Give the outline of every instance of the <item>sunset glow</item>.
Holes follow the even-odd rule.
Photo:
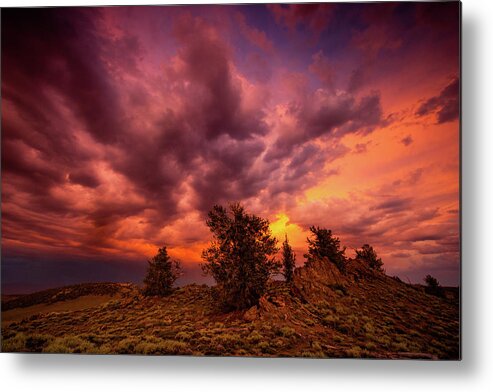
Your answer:
[[[418,283],[430,272],[445,285],[459,285],[459,3],[407,3],[216,6],[170,6],[2,10],[2,288],[7,292],[20,292],[84,281],[142,281],[147,259],[165,244],[171,256],[185,264],[184,282],[207,282],[200,272],[201,253],[212,237],[204,221],[212,205],[240,201],[248,211],[270,220],[272,233],[282,242],[286,234],[295,251],[297,264],[302,265],[310,225],[330,228],[346,247],[347,257],[366,242],[374,246],[388,274]]]

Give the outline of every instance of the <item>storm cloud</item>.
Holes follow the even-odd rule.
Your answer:
[[[295,5],[208,7],[27,8],[2,10],[2,262],[2,272],[9,290],[26,290],[57,284],[48,274],[64,265],[60,284],[83,279],[125,279],[132,274],[141,274],[146,260],[161,245],[168,244],[171,254],[185,262],[191,276],[199,277],[197,267],[201,251],[210,238],[204,219],[211,206],[240,200],[252,211],[275,221],[286,215],[297,237],[294,246],[301,253],[306,229],[312,223],[338,230],[351,246],[368,239],[381,246],[385,255],[409,254],[415,263],[417,253],[426,258],[447,255],[454,261],[458,226],[454,226],[457,213],[441,214],[446,210],[456,211],[453,171],[454,155],[442,157],[447,167],[437,167],[422,150],[428,172],[423,179],[423,163],[399,158],[406,146],[423,147],[422,135],[406,127],[410,117],[389,121],[393,112],[412,113],[407,103],[397,103],[381,77],[396,77],[414,54],[426,52],[432,65],[435,56],[446,56],[448,52],[421,40],[423,46],[411,46],[411,38],[428,34],[443,37],[453,23],[436,19],[437,9],[421,9],[422,5],[378,6],[397,20],[380,28],[370,26],[376,11],[367,6],[351,11],[345,5]],[[437,74],[423,69],[422,76],[445,81],[441,90],[416,91],[413,102],[420,102],[416,117],[429,127],[426,117],[432,113],[438,123],[454,125],[458,115],[458,79],[446,79],[458,70],[445,68]],[[438,191],[425,179],[432,173],[449,185],[446,192]],[[387,35],[412,22],[414,27],[399,41]],[[383,53],[396,53],[390,62],[380,59]],[[396,140],[394,128],[401,125],[405,128]],[[368,64],[359,83],[354,76]],[[46,266],[46,273],[29,274],[30,265],[35,272]],[[415,233],[408,225],[416,225],[424,230]],[[421,196],[409,189],[423,187]]]

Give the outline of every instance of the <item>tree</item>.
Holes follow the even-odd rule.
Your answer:
[[[277,253],[277,240],[271,236],[268,220],[246,213],[243,207],[238,203],[230,204],[228,212],[224,207],[216,205],[209,213],[206,222],[213,235],[213,240],[208,248],[203,251],[202,258],[206,261],[202,266],[204,272],[212,276],[215,280],[219,289],[220,301],[227,310],[248,308],[257,304],[259,299],[266,291],[269,277],[279,271],[279,265],[272,256]]]
[[[438,297],[444,297],[445,295],[443,288],[440,285],[437,279],[430,275],[428,275],[424,278],[425,284],[426,282],[425,292],[429,294],[434,295]]]
[[[383,263],[381,259],[382,258],[378,258],[377,254],[372,247],[368,244],[364,244],[360,250],[356,250],[356,259],[366,262],[368,266],[372,269],[383,272],[383,267],[382,269]]]
[[[148,261],[148,267],[147,274],[144,280],[144,294],[148,296],[165,296],[171,294],[173,289],[173,285],[178,277],[181,275],[182,269],[180,263],[177,261],[172,261],[167,252],[166,246],[163,246],[153,258]]]
[[[287,283],[292,283],[294,274],[293,276],[295,265],[295,255],[293,251],[291,246],[289,245],[287,235],[286,236],[282,246],[282,256],[283,274]]]
[[[335,264],[340,271],[344,272],[346,265],[346,258],[344,254],[347,247],[340,248],[340,239],[332,236],[331,230],[312,226],[310,229],[313,239],[307,238],[308,246],[308,254],[303,255],[309,260],[315,258],[319,258],[321,259],[326,258],[331,262]]]

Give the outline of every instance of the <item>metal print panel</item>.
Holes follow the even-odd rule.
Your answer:
[[[460,2],[453,2],[360,3],[90,7],[1,9],[2,138],[2,352],[58,353],[460,360],[460,156]]]

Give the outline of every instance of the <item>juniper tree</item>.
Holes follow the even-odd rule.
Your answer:
[[[382,269],[383,263],[381,259],[382,258],[378,258],[377,254],[373,248],[373,247],[368,244],[364,244],[360,250],[356,250],[356,259],[363,261],[372,269],[383,272],[383,267]]]
[[[213,240],[208,248],[203,251],[202,258],[206,261],[202,266],[204,272],[212,276],[216,282],[219,290],[220,300],[225,309],[244,309],[257,304],[259,299],[266,291],[269,278],[279,271],[279,265],[273,257],[278,252],[277,241],[271,234],[268,220],[246,213],[243,207],[238,203],[229,205],[229,210],[217,205],[209,212],[206,222],[213,235]]]
[[[168,254],[165,246],[158,250],[158,252],[152,259],[148,261],[148,268],[146,276],[144,280],[144,294],[150,296],[164,296],[168,295],[172,292],[175,281],[181,275],[182,269],[180,263],[171,259]]]
[[[287,234],[282,246],[282,256],[283,274],[287,283],[291,283],[293,281],[295,264],[295,255],[288,241]]]
[[[332,236],[332,231],[327,229],[311,226],[310,230],[312,234],[312,239],[307,237],[308,247],[308,254],[303,255],[309,260],[319,258],[321,259],[326,258],[331,262],[335,264],[340,271],[344,272],[346,266],[345,247],[340,248],[340,241],[338,237]]]

